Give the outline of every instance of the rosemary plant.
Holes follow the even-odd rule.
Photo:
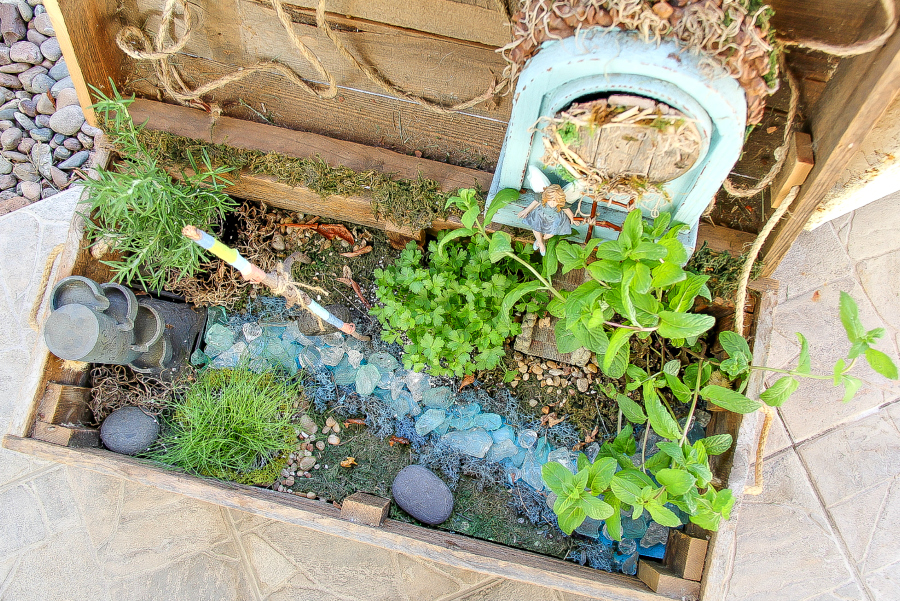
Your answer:
[[[112,99],[94,87],[98,101],[93,107],[105,122],[105,128],[120,157],[113,170],[99,169],[96,179],[86,179],[84,183],[89,193],[85,201],[87,226],[91,240],[103,240],[118,257],[107,262],[113,269],[117,280],[126,283],[137,281],[154,290],[160,289],[173,272],[177,277],[194,276],[205,256],[204,251],[181,235],[182,226],[192,224],[207,228],[218,224],[237,204],[221,190],[230,182],[222,176],[232,169],[225,167],[213,167],[206,152],[202,152],[199,160],[190,156],[190,170],[181,171],[181,182],[176,182],[157,162],[137,138],[142,127],[134,123],[127,110],[133,99],[124,99],[114,87]]]

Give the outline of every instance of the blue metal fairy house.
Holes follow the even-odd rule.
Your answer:
[[[634,204],[643,209],[646,217],[659,210],[669,210],[675,220],[692,226],[682,241],[694,248],[699,219],[738,158],[743,144],[747,110],[744,92],[738,82],[713,63],[673,42],[646,43],[633,33],[616,30],[591,29],[572,37],[544,43],[540,51],[527,62],[517,82],[512,111],[502,150],[489,193],[489,199],[505,188],[522,189],[528,186],[528,165],[539,167],[553,183],[565,184],[557,172],[541,162],[546,150],[536,126],[543,117],[552,117],[575,102],[604,95],[619,94],[648,98],[673,108],[693,121],[700,138],[699,151],[692,166],[680,175],[643,194]],[[620,225],[628,210],[612,198],[600,198],[596,218]],[[500,211],[493,220],[507,225],[526,227],[517,214],[533,197],[527,193],[521,199]],[[613,239],[618,235],[614,229],[597,226],[592,236]],[[584,241],[588,225],[574,226],[571,238]],[[585,197],[575,203],[582,214],[590,213],[592,201]]]

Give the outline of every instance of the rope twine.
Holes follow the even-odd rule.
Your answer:
[[[294,30],[292,21],[283,8],[281,0],[270,0],[280,22],[297,50],[327,82],[327,86],[312,85],[287,66],[274,60],[262,61],[251,67],[239,69],[193,89],[186,84],[171,61],[172,57],[183,49],[194,31],[195,20],[186,0],[166,0],[162,13],[162,19],[155,40],[139,28],[132,26],[124,26],[116,36],[117,45],[129,56],[137,60],[152,61],[162,89],[178,102],[189,105],[201,102],[201,97],[212,91],[261,72],[273,72],[281,74],[292,83],[312,95],[322,99],[333,99],[337,94],[337,85],[334,77],[311,50],[304,44]],[[449,106],[444,105],[405,91],[393,84],[372,67],[362,63],[347,49],[327,23],[325,16],[325,0],[319,0],[316,12],[317,28],[326,35],[341,55],[386,92],[439,113],[451,113],[466,109],[489,99],[501,91],[506,81],[499,85],[495,78],[484,93],[470,100]],[[184,23],[184,33],[169,42],[169,31],[174,21],[177,7]],[[212,111],[217,115],[221,113],[221,108],[215,106]]]
[[[764,404],[761,410],[764,415],[764,421],[761,430],[757,448],[755,467],[755,479],[754,486],[746,487],[744,491],[744,495],[758,495],[762,493],[764,484],[763,471],[764,452],[767,441],[775,413],[774,409]]]
[[[894,0],[879,0],[886,24],[884,31],[876,37],[863,41],[847,45],[838,45],[812,40],[780,40],[784,46],[791,46],[818,51],[840,57],[851,57],[871,52],[881,47],[893,34],[897,28],[896,15]]]
[[[43,301],[54,265],[57,258],[65,247],[65,244],[61,243],[53,248],[46,259],[37,293],[28,318],[28,323],[32,330],[39,331],[40,327],[37,321],[37,316]]]

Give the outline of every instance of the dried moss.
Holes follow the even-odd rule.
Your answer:
[[[358,195],[370,192],[372,210],[378,218],[392,221],[400,225],[421,229],[429,226],[436,219],[448,216],[444,206],[449,194],[442,192],[438,182],[420,176],[414,179],[399,179],[390,174],[372,170],[359,172],[344,166],[332,167],[321,158],[297,158],[274,152],[266,153],[259,151],[236,148],[222,144],[212,144],[160,131],[144,129],[137,134],[141,143],[153,153],[153,157],[164,165],[183,168],[190,165],[190,157],[200,156],[200,151],[205,149],[214,165],[223,165],[258,175],[268,175],[289,186],[305,186],[326,198],[330,195]]]
[[[695,252],[685,267],[686,270],[702,275],[710,275],[707,285],[714,298],[719,297],[727,301],[733,300],[740,280],[740,275],[747,258],[747,254],[734,256],[727,252],[714,251],[704,242],[703,246]],[[759,277],[762,269],[762,263],[757,260],[751,272],[751,280]]]

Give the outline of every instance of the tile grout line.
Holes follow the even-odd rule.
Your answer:
[[[818,487],[806,462],[801,454],[794,448],[795,454],[803,467],[807,480],[816,498],[819,503],[824,515],[838,545],[839,550],[851,574],[860,586],[868,601],[876,601],[851,556],[849,549],[840,532],[831,513],[829,512]]]
[[[821,432],[792,444],[791,447],[799,451],[800,447],[812,442],[816,441],[825,436],[833,433],[841,429],[873,416],[885,409],[896,404],[900,404],[900,397],[890,401],[884,402],[858,414],[852,419],[836,424]],[[789,438],[793,441],[792,437],[786,423],[785,428]]]
[[[220,510],[222,513],[236,547],[239,553],[244,570],[247,574],[250,586],[256,601],[262,601],[263,597],[259,588],[256,572],[250,563],[249,559],[234,522],[229,509],[221,506]]]
[[[62,464],[52,463],[51,464],[25,474],[0,485],[0,494],[15,487],[29,482],[33,479],[43,475],[53,470],[62,468]]]
[[[493,577],[472,585],[469,587],[438,599],[437,601],[452,601],[463,600],[473,594],[493,588],[503,582],[503,579],[497,577]]]

